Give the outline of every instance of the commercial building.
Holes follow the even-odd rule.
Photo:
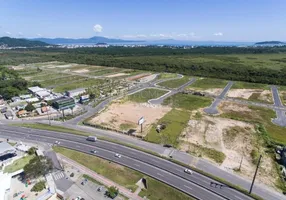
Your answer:
[[[52,104],[55,109],[62,110],[71,109],[75,107],[75,100],[73,98],[67,97],[60,97],[62,98],[55,99]]]
[[[86,89],[84,88],[77,88],[79,89],[69,90],[71,91],[66,91],[66,95],[69,97],[75,97],[83,94],[86,93]]]
[[[10,158],[15,156],[16,152],[16,149],[6,142],[1,142],[0,145],[0,161],[3,161]]]
[[[36,86],[37,87],[32,87],[28,88],[29,92],[31,93],[40,99],[43,99],[47,97],[51,96],[51,94],[47,89]]]

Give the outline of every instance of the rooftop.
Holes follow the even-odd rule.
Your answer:
[[[84,88],[80,88],[72,90],[70,90],[66,92],[72,93],[81,92],[87,90]]]
[[[6,142],[1,142],[0,145],[0,156],[2,156],[9,153],[14,153],[16,151],[14,147],[13,147],[9,144]]]
[[[33,87],[29,87],[28,90],[34,93],[44,90],[44,89],[37,86]]]

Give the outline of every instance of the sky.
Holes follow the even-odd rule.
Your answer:
[[[150,40],[171,39],[197,41],[243,41],[248,42],[274,40],[286,41],[286,0],[0,0],[0,36],[4,36],[26,38],[46,37],[51,38],[59,37],[68,38],[87,38],[95,36],[102,36],[111,38],[115,38],[143,40]]]

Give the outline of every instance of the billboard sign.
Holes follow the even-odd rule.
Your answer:
[[[138,121],[138,125],[140,125],[144,123],[145,121],[144,117],[141,117]]]

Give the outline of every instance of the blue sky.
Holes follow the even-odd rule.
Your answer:
[[[248,41],[279,40],[286,41],[286,0],[0,0],[0,36],[21,37],[33,38],[40,37],[55,37],[84,38],[91,37],[96,35],[114,38],[150,40],[167,39],[172,38],[182,40],[205,41],[211,40],[218,41]]]

